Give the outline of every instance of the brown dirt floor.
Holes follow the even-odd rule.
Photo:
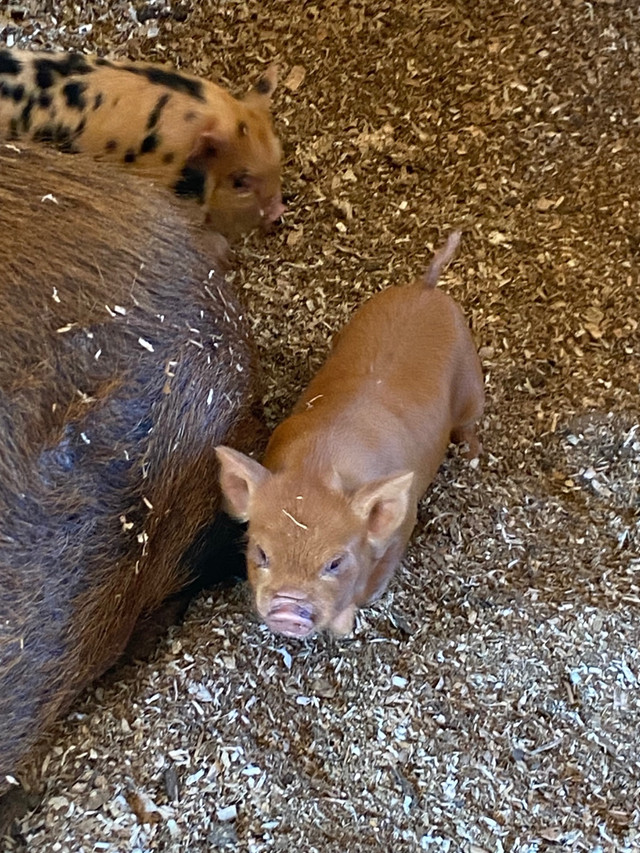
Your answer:
[[[471,320],[486,374],[488,405],[481,429],[485,453],[477,468],[451,453],[424,502],[410,550],[386,597],[362,613],[352,638],[288,641],[271,635],[255,619],[244,587],[204,594],[148,664],[126,668],[87,693],[50,738],[51,750],[37,763],[47,787],[39,806],[22,821],[10,849],[34,851],[215,851],[357,853],[361,851],[639,851],[640,847],[640,356],[638,257],[640,250],[640,9],[626,0],[315,0],[212,0],[150,3],[0,3],[0,38],[25,45],[58,46],[169,61],[242,91],[266,63],[277,58],[283,73],[274,108],[285,149],[286,222],[268,238],[251,237],[238,250],[235,281],[247,299],[264,362],[270,423],[280,420],[327,351],[329,339],[367,295],[421,273],[438,241],[455,225],[465,229],[462,250],[442,282]]]

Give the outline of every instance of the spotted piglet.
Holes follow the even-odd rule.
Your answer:
[[[406,287],[390,287],[367,301],[339,334],[329,358],[294,407],[293,413],[273,433],[262,464],[229,447],[217,447],[221,485],[230,514],[248,522],[247,569],[259,615],[273,631],[300,639],[326,627],[338,635],[351,632],[356,610],[382,594],[402,557],[416,521],[418,501],[434,478],[450,442],[466,443],[469,458],[481,452],[475,428],[484,406],[483,378],[479,361],[464,315],[452,298],[435,287],[441,270],[455,252],[460,235],[454,232],[435,256],[425,277]]]
[[[273,130],[269,108],[276,81],[276,69],[271,67],[242,101],[212,82],[157,64],[110,60],[73,53],[49,53],[2,49],[0,53],[0,135],[10,140],[25,137],[49,143],[69,152],[87,152],[99,159],[112,160],[173,188],[178,195],[194,197],[205,205],[207,220],[229,238],[260,225],[266,228],[283,214],[280,179],[281,146]]]

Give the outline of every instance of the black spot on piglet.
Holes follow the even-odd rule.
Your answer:
[[[94,71],[94,69],[81,54],[72,54],[63,55],[60,59],[39,58],[35,61],[34,66],[36,73],[36,83],[38,87],[44,89],[49,88],[54,85],[55,74],[63,77],[67,77],[73,74],[86,74]],[[55,57],[56,53],[51,55]]]
[[[86,108],[86,101],[83,94],[87,88],[87,84],[79,82],[70,82],[65,85],[63,89],[63,93],[65,97],[67,105],[71,108],[82,110]]]
[[[127,150],[124,156],[123,161],[128,164],[136,162],[136,152],[131,148]]]
[[[201,81],[187,78],[177,72],[167,70],[155,67],[140,67],[133,65],[122,66],[122,69],[134,74],[146,77],[151,83],[163,86],[174,91],[182,93],[202,102],[206,101],[203,91],[203,85]]]
[[[35,77],[37,86],[42,89],[46,89],[53,86],[54,80],[52,65],[49,60],[41,59],[43,60],[36,60],[35,65],[36,73]]]
[[[148,131],[154,128],[158,122],[162,111],[171,97],[169,93],[163,93],[157,101],[153,109],[149,115],[146,127]]]
[[[158,146],[159,142],[158,137],[156,133],[151,133],[144,138],[140,148],[140,153],[143,154],[150,153],[156,150]]]
[[[93,67],[81,53],[70,53],[64,59],[57,61],[57,71],[63,76],[70,76],[74,74],[86,74],[94,71]]]
[[[12,86],[5,82],[0,82],[0,97],[12,99],[17,103],[21,101],[25,93],[25,88],[23,84]]]
[[[20,73],[21,67],[20,61],[15,58],[9,50],[0,50],[0,74],[7,74],[16,75]]]
[[[31,126],[31,114],[37,98],[33,95],[30,96],[21,112],[20,119],[23,131],[29,131]]]
[[[204,172],[192,166],[187,165],[182,168],[180,179],[174,184],[173,189],[177,195],[197,198],[200,202],[204,202],[204,194],[206,177]]]

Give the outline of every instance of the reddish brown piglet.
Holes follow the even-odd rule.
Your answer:
[[[467,456],[474,457],[481,451],[474,427],[484,408],[483,380],[479,360],[464,316],[452,298],[435,287],[442,268],[454,254],[461,235],[454,233],[434,258],[425,277],[406,287],[390,287],[369,300],[338,335],[330,356],[297,403],[290,417],[273,432],[262,465],[230,447],[217,447],[221,468],[221,485],[231,514],[248,522],[247,568],[258,612],[271,629],[289,636],[305,637],[325,627],[340,635],[352,631],[355,610],[382,594],[404,552],[416,520],[418,501],[436,474],[450,441],[468,444]]]

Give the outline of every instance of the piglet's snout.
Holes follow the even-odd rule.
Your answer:
[[[269,199],[260,210],[263,228],[267,229],[281,217],[285,213],[287,209],[283,202],[280,194],[278,193]]]
[[[301,638],[310,634],[314,629],[314,609],[306,594],[298,591],[292,590],[285,593],[279,593],[275,595],[270,604],[268,612],[265,617],[265,621],[271,630],[288,636]]]

